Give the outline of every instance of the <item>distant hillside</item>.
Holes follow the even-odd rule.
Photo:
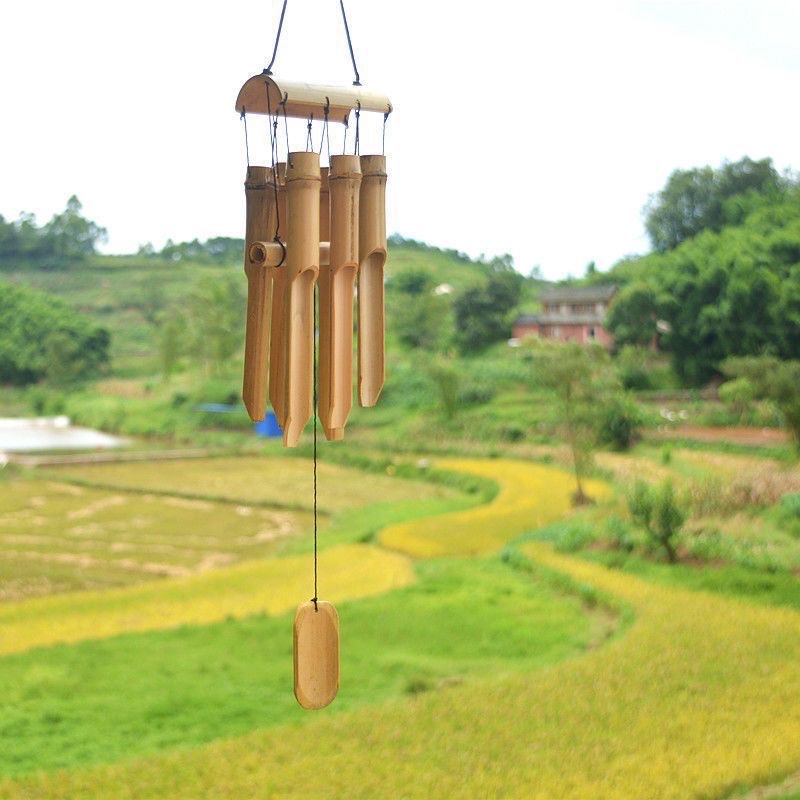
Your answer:
[[[241,291],[243,308],[246,285],[239,255],[243,249],[242,239],[208,240],[224,242],[224,250],[212,261],[204,251],[195,259],[196,242],[170,244],[166,254],[144,248],[139,254],[122,256],[93,255],[60,269],[38,269],[29,262],[16,269],[6,264],[3,274],[4,279],[14,284],[52,293],[76,309],[86,314],[111,332],[111,362],[116,375],[141,375],[157,371],[156,324],[172,308],[184,306],[191,293],[201,281],[230,281]],[[456,251],[447,251],[394,235],[390,240],[386,272],[389,292],[393,278],[404,272],[418,270],[429,272],[435,285],[449,284],[455,294],[468,287],[485,282],[492,269],[492,262],[475,261]]]

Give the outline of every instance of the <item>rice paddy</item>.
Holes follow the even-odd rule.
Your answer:
[[[343,652],[354,658],[343,672],[342,704],[313,716],[290,710],[289,644],[275,638],[288,610],[308,593],[308,555],[272,556],[187,576],[107,591],[39,598],[0,606],[0,651],[0,679],[12,687],[10,711],[0,711],[0,735],[15,744],[0,767],[9,777],[0,782],[2,798],[178,798],[193,797],[460,798],[495,797],[541,800],[722,799],[745,787],[778,782],[800,766],[800,612],[653,581],[556,552],[523,534],[570,514],[571,477],[555,468],[518,461],[449,459],[437,465],[496,479],[502,488],[493,502],[480,507],[397,522],[378,535],[376,544],[333,544],[324,553],[325,597],[342,602]],[[81,707],[122,719],[119,734],[91,734],[91,713],[81,719]],[[634,619],[609,639],[604,609],[606,599]],[[91,700],[90,666],[104,661],[114,668]],[[612,492],[606,484],[592,483],[588,492],[601,501]],[[117,702],[130,684],[138,711]],[[146,654],[143,673],[132,674],[138,653]]]

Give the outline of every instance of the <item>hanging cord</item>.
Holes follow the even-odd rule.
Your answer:
[[[322,135],[320,146],[320,156],[321,156],[323,147],[327,139],[327,147],[328,159],[329,165],[331,160],[330,145],[330,141],[328,120],[329,114],[330,102],[328,97],[326,97],[326,104],[323,112],[324,116]]]
[[[240,118],[244,124],[244,132],[246,151],[246,156],[248,175],[249,177],[250,163],[248,133],[247,125],[246,111],[243,106]]]
[[[386,124],[389,116],[391,112],[390,111],[386,111],[383,116],[382,141],[382,155],[385,155],[385,148],[386,128]]]
[[[317,308],[317,299],[315,291],[314,296],[314,327],[313,350],[313,533],[314,537],[313,546],[314,568],[314,595],[312,599],[316,612],[318,608],[318,546],[317,542],[318,526],[317,495],[317,465],[318,419],[317,411],[318,397],[317,381],[318,377],[316,328]]]
[[[273,121],[272,119],[271,102],[269,87],[269,82],[265,80],[265,84],[267,96],[268,120],[272,120],[272,124],[268,124],[268,128],[270,139],[271,168],[273,179],[273,185],[276,223],[276,227],[273,241],[281,245],[282,255],[277,267],[281,267],[286,259],[286,248],[280,236],[280,226],[281,224],[278,197],[278,182],[279,178],[277,168],[277,110]]]
[[[343,120],[344,130],[343,141],[342,154],[344,155],[346,152],[346,147],[347,135],[349,127],[349,116],[345,116]]]
[[[270,75],[272,74],[271,69],[275,61],[283,23],[288,0],[284,0],[280,16],[278,28],[271,60],[264,71],[265,74]]]
[[[360,100],[357,100],[357,106],[355,112],[356,121],[356,125],[354,147],[354,155],[360,155],[360,119],[361,105]]]
[[[348,45],[355,76],[355,79],[353,85],[357,86],[361,85],[355,58],[348,25],[343,0],[340,0],[340,4]]]
[[[309,120],[307,126],[306,152],[313,150],[312,134],[313,114],[309,116]]]
[[[288,123],[286,109],[286,103],[288,99],[288,94],[285,94],[283,99],[280,104],[283,110],[283,114],[285,133],[287,153],[287,169],[291,162],[291,155],[289,139]]]

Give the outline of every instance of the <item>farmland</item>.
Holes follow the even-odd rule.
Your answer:
[[[349,518],[371,532],[375,523],[361,493],[337,498],[320,567],[325,595],[339,604],[343,634],[342,690],[331,709],[312,716],[297,709],[291,696],[290,610],[308,592],[310,564],[304,531],[286,537],[287,546],[201,571],[94,591],[72,591],[5,603],[0,609],[0,682],[9,687],[0,716],[5,739],[0,796],[9,798],[242,796],[417,797],[724,798],[739,788],[777,781],[800,765],[800,612],[795,578],[780,571],[769,577],[737,564],[703,571],[574,544],[574,530],[588,526],[601,543],[606,519],[618,511],[623,478],[589,483],[596,505],[571,512],[569,474],[556,467],[515,459],[441,458],[436,469],[477,475],[499,484],[496,498],[478,507],[450,488],[361,473],[360,480],[392,483],[385,529],[362,542],[336,527]],[[64,511],[96,500],[73,492],[119,492],[132,504],[150,497],[163,501],[197,483],[205,464],[199,459],[188,473],[168,470],[156,496],[147,469],[127,464],[62,469]],[[710,452],[705,460],[678,450],[666,465],[651,448],[630,456],[695,486],[719,465],[735,471],[765,469],[769,459]],[[271,498],[244,482],[224,484],[214,471],[208,482],[223,509],[247,500],[266,513]],[[18,503],[23,507],[45,487],[30,478]],[[347,469],[326,464],[347,493]],[[740,579],[746,574],[762,584],[748,595]],[[253,474],[253,458],[242,458],[240,475]],[[303,460],[287,459],[287,470],[302,471]],[[236,458],[218,474],[237,475]]]

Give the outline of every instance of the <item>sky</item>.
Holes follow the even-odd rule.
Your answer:
[[[510,253],[518,270],[526,274],[536,266],[549,279],[581,275],[591,260],[603,271],[626,255],[648,251],[641,209],[674,170],[738,159],[772,157],[778,168],[800,169],[800,3],[795,0],[707,0],[568,2],[392,0],[344,0],[362,84],[389,96],[395,106],[386,129],[388,231],[475,256]],[[245,151],[242,124],[233,107],[240,85],[269,62],[282,0],[91,2],[87,0],[28,0],[3,5],[0,28],[0,213],[10,220],[29,210],[42,223],[64,208],[68,196],[78,194],[87,216],[109,229],[104,252],[132,252],[146,242],[243,235]],[[348,85],[353,79],[338,3],[334,0],[289,0],[274,72],[277,79]],[[362,115],[362,154],[380,151],[381,115]],[[252,163],[262,163],[267,154],[265,122],[252,117],[249,123]],[[290,129],[292,150],[305,150],[305,128]],[[331,126],[332,150],[341,153],[341,126]]]

